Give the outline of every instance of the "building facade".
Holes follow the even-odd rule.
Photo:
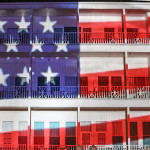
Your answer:
[[[82,145],[84,149],[88,149],[90,145],[95,145],[100,149],[150,149],[150,49],[150,3],[126,2],[52,2],[38,2],[34,3],[28,2],[26,3],[1,3],[0,6],[0,150],[7,149],[20,149],[24,150],[35,149],[75,149],[75,145]]]

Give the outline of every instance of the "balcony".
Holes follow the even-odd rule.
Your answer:
[[[0,36],[0,44],[30,44],[34,43],[47,44],[47,45],[60,43],[61,44],[104,44],[150,44],[150,34],[146,33],[130,32],[126,34],[122,32],[117,33],[111,32],[100,33],[84,32],[78,34],[77,32],[68,32],[62,33],[63,32],[59,33],[46,34],[38,33],[31,33],[33,34],[27,33],[16,33],[12,34],[8,33],[1,33]]]
[[[85,86],[87,87],[80,86],[82,87],[72,86],[54,86],[50,87],[44,86],[34,86],[30,88],[27,86],[18,86],[10,87],[6,86],[8,87],[0,87],[0,99],[16,99],[21,98],[26,99],[30,97],[30,98],[35,99],[51,99],[56,98],[64,99],[62,98],[69,99],[149,99],[150,97],[150,86],[143,86],[139,87],[135,86],[130,87],[122,86],[115,86],[107,87],[109,86],[102,87],[104,86],[95,87],[91,87]]]
[[[0,150],[11,150],[9,149],[18,150],[36,150],[34,149],[40,150],[38,149],[45,150],[74,150],[76,149],[76,145],[51,145],[47,146],[43,145],[37,145],[30,147],[32,146],[24,145],[13,146],[11,145],[3,145],[5,146],[0,146]],[[127,145],[95,145],[97,148],[97,150],[150,150],[150,145],[129,145],[131,146]],[[83,147],[83,150],[90,150],[90,147],[93,145],[82,145],[84,146],[80,145]]]

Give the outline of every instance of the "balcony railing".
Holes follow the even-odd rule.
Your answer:
[[[120,86],[104,86],[94,87],[83,86],[79,87],[75,86],[53,86],[49,87],[45,86],[34,86],[30,88],[27,86],[15,86],[11,87],[7,86],[9,87],[0,87],[0,99],[8,99],[27,98],[37,98],[41,99],[43,98],[47,99],[58,98],[66,98],[71,99],[75,98],[86,99],[149,99],[150,97],[150,86],[143,86],[139,87],[135,86],[130,87]]]
[[[8,145],[3,145],[5,146],[0,146],[0,150],[74,150],[76,149],[76,145],[48,145],[50,146],[42,145],[37,145],[33,146],[23,145],[19,146],[21,145],[16,146]],[[95,145],[97,148],[97,150],[150,150],[150,145],[129,145],[131,146],[125,145]],[[90,150],[91,145],[83,145],[83,150]]]
[[[121,32],[117,33],[111,32],[100,33],[90,32],[79,32],[79,34],[76,32],[67,32],[61,33],[63,32],[60,32],[48,34],[40,33],[31,33],[33,34],[27,33],[1,33],[0,36],[0,44],[30,44],[34,43],[47,44],[55,44],[60,43],[65,44],[63,43],[70,44],[113,44],[150,44],[150,34],[146,33],[142,33],[130,32],[125,35],[125,33]]]

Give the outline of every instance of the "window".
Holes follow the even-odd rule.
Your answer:
[[[63,37],[63,28],[54,28],[54,43],[62,43]]]
[[[24,30],[18,33],[18,29],[16,28],[8,28],[7,31],[7,39],[11,41],[10,42],[25,43],[29,43],[30,39],[30,34],[26,32],[25,31],[25,30],[29,31],[29,27],[28,29],[22,29]]]
[[[15,86],[26,86],[27,84],[26,77],[15,77]]]
[[[114,38],[115,40],[114,28],[104,28],[105,35],[104,33],[105,41],[107,43],[114,43],[115,42]]]
[[[88,95],[88,77],[80,77],[80,95],[83,97],[87,97]]]
[[[37,145],[44,145],[44,122],[35,122],[34,125],[34,144]]]
[[[137,122],[130,122],[130,131],[131,141],[131,145],[138,145],[138,139],[137,126]]]
[[[2,129],[4,133],[4,144],[11,144],[12,140],[12,136],[13,126],[13,122],[11,121],[4,121],[2,124]]]
[[[80,86],[88,86],[88,77],[80,77]]]
[[[56,90],[56,92],[60,91],[60,77],[51,77],[50,79],[51,93],[52,94],[56,93],[55,92]],[[57,94],[58,94],[58,93],[57,92]]]
[[[81,130],[82,131],[91,131],[91,121],[82,121],[80,122]]]
[[[109,80],[108,76],[99,76],[98,79],[98,86],[109,86]]]
[[[150,145],[150,122],[143,122],[143,145]]]
[[[121,79],[121,77],[116,76],[112,76],[111,79],[111,85],[114,86],[122,86]]]
[[[77,27],[64,27],[64,32],[77,32]]]
[[[98,133],[98,144],[105,145],[106,143],[106,133],[102,133],[107,131],[107,122],[99,121],[97,121],[96,124],[96,130]]]
[[[98,90],[99,97],[105,97],[106,96],[107,97],[109,93],[109,77],[107,76],[99,76],[98,79],[98,87],[99,85]]]
[[[122,145],[123,143],[122,129],[122,122],[113,122],[112,125],[112,141],[114,145],[116,144],[120,145],[118,144]]]
[[[82,133],[82,144],[85,145],[90,145],[90,133]]]
[[[83,32],[91,32],[91,28],[83,28]]]
[[[50,86],[60,86],[60,77],[51,77],[50,80]]]
[[[134,86],[148,86],[148,78],[144,77],[134,77]]]
[[[113,135],[112,140],[113,145],[122,145],[123,143],[123,136],[114,136]]]
[[[64,43],[77,43],[77,27],[64,27]]]
[[[97,121],[96,124],[96,131],[107,131],[107,122]]]
[[[23,121],[19,122],[19,133],[18,140],[18,144],[27,144],[27,139],[28,127],[28,123],[26,121]]]
[[[8,84],[10,86],[26,86],[27,84],[26,77],[9,77]]]
[[[90,28],[83,28],[83,34],[82,32],[83,36],[83,43],[91,43],[92,42],[91,39],[91,35],[92,29]]]
[[[75,122],[66,122],[66,131],[65,144],[68,145],[76,145],[76,126]]]
[[[8,95],[11,97],[9,98],[27,98],[28,96],[28,91],[26,85],[27,87],[27,84],[26,77],[9,77],[8,82],[8,86],[12,87],[10,89],[9,87],[9,92],[12,94]]]
[[[107,144],[106,143],[106,137],[105,133],[98,133],[98,144],[103,145]]]
[[[138,32],[139,29],[137,28],[127,28],[127,32]]]
[[[127,42],[130,43],[136,43],[136,39],[138,38],[138,33],[139,29],[137,28],[127,28]]]
[[[38,86],[47,86],[47,78],[45,77],[38,77]]]
[[[112,135],[115,136],[122,136],[122,122],[113,122],[112,125]]]
[[[38,77],[38,88],[37,86],[38,95],[43,98],[45,98],[47,95],[47,77]]]
[[[59,145],[60,143],[60,132],[59,125],[60,127],[59,122],[50,122],[50,142],[49,140],[50,145]]]
[[[114,32],[114,28],[104,28],[104,32]]]

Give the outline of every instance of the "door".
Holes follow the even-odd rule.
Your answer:
[[[136,43],[137,42],[138,34],[138,30],[140,29],[136,28],[127,28],[127,43]]]
[[[104,28],[104,32],[105,32],[104,36],[105,40],[105,43],[115,43],[115,39],[114,28]]]
[[[77,43],[77,27],[64,27],[64,43]]]
[[[91,43],[92,42],[91,39],[91,28],[83,28],[83,37],[84,41],[83,39],[84,42],[82,43]]]
[[[93,141],[92,143],[93,139],[92,141],[92,128],[91,121],[82,121],[80,122],[81,128],[81,139],[83,147],[85,145],[92,145]]]

